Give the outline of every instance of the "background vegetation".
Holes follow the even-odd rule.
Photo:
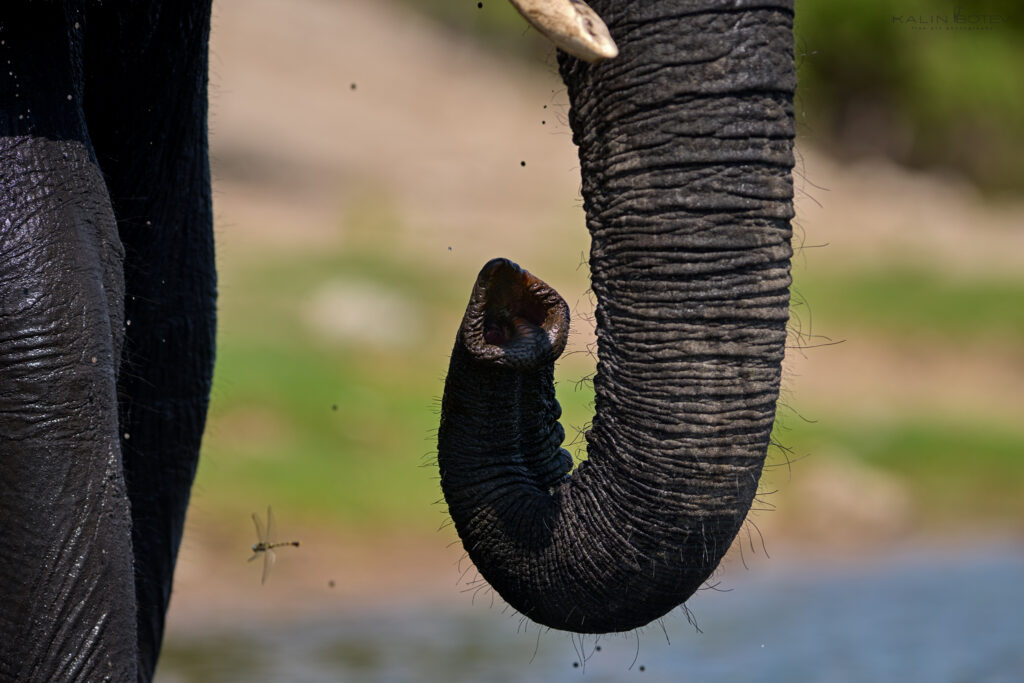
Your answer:
[[[304,249],[251,248],[222,250],[219,351],[210,421],[196,492],[206,513],[243,520],[269,498],[294,521],[376,532],[391,529],[432,534],[445,520],[433,457],[437,413],[450,346],[468,294],[469,283],[403,245],[402,197],[383,191],[356,212],[339,209],[331,228],[346,239]],[[896,253],[851,253],[840,248],[799,258],[795,264],[794,347],[846,340],[849,345],[817,353],[836,360],[859,348],[865,364],[850,377],[812,369],[806,374],[829,386],[820,391],[797,388],[785,395],[767,485],[782,491],[769,502],[784,508],[804,468],[833,453],[884,474],[910,495],[915,525],[937,531],[968,519],[1024,531],[1024,423],[1012,400],[971,403],[990,392],[933,379],[936,392],[899,403],[875,385],[869,391],[843,383],[892,370],[873,357],[931,358],[916,374],[945,373],[966,359],[985,363],[1010,377],[1024,376],[1024,273],[974,263],[951,270],[948,260]],[[1018,73],[1024,61],[1024,19],[1012,5],[977,1],[962,11],[1001,18],[986,31],[947,31],[927,17],[952,15],[952,4],[932,1],[838,0],[828,3],[798,2],[797,28],[802,144],[845,158],[883,155],[910,168],[958,174],[1011,199],[1024,177],[1024,81]],[[449,34],[470,35],[504,58],[515,54],[526,71],[552,70],[554,54],[504,1],[409,0],[409,6],[442,22]],[[361,323],[368,328],[384,323],[408,333],[385,338],[353,331],[326,333],[313,302],[337,288],[400,302],[397,312],[377,314]],[[576,439],[590,418],[592,358],[579,347],[557,369],[568,440]],[[580,247],[528,264],[550,281],[570,281],[578,289],[564,292],[571,304],[586,290],[586,268],[578,269]],[[280,188],[257,176],[256,193],[280,192],[290,208],[308,201],[297,178],[306,160],[288,166],[271,157],[266,167],[290,169]],[[355,98],[387,84],[341,74],[338,91]],[[259,217],[227,230],[221,244],[241,243]],[[345,187],[359,187],[366,169],[344,169]],[[903,230],[909,234],[927,226],[912,208]],[[322,186],[326,156],[308,164]],[[970,216],[983,215],[987,200],[972,200]],[[291,126],[292,111],[282,114],[283,132]],[[917,28],[892,17],[914,15]],[[973,226],[961,225],[966,245]]]
[[[847,158],[878,153],[913,168],[937,169],[963,175],[984,188],[1008,192],[1024,188],[1024,104],[1024,82],[1015,66],[1024,63],[1024,14],[1019,2],[985,0],[957,3],[940,0],[839,0],[825,3],[798,2],[796,28],[802,110],[806,135],[827,150]]]
[[[911,168],[936,170],[962,175],[986,190],[1002,193],[1024,189],[1024,80],[1018,68],[1024,61],[1024,8],[1012,0],[976,0],[962,4],[939,0],[836,0],[832,2],[798,2],[796,20],[796,50],[800,80],[799,105],[802,134],[830,153],[849,159],[880,154]],[[550,56],[548,46],[529,28],[505,0],[487,0],[474,12],[466,9],[478,4],[475,0],[406,0],[408,5],[504,53],[532,59]]]
[[[211,421],[198,481],[203,491],[217,492],[216,503],[240,514],[271,490],[275,506],[301,512],[307,521],[359,528],[433,532],[445,521],[443,505],[429,507],[439,496],[433,442],[447,354],[467,296],[465,283],[448,281],[443,271],[388,249],[366,245],[292,260],[257,258],[227,264],[221,279],[231,283],[221,296],[221,333]],[[910,489],[925,529],[940,530],[952,523],[987,520],[1024,530],[1024,423],[971,411],[938,414],[928,406],[855,416],[809,403],[798,387],[780,413],[775,439],[785,447],[772,453],[769,464],[777,469],[794,460],[798,479],[805,459],[839,452],[892,475]],[[840,330],[845,338],[868,339],[874,347],[925,348],[946,354],[953,363],[959,354],[982,355],[1012,348],[1011,358],[1024,362],[1024,279],[970,277],[951,283],[942,270],[898,265],[848,268],[821,276],[798,271],[795,279],[801,292],[812,297],[815,330]],[[341,340],[317,334],[308,305],[340,275],[348,282],[402,298],[419,317],[408,325],[429,321],[429,332],[410,344],[380,343],[371,336]],[[558,365],[559,394],[570,448],[581,457],[579,435],[591,417],[591,359],[580,347]],[[818,339],[793,342],[814,345]],[[819,352],[842,354],[842,348]]]

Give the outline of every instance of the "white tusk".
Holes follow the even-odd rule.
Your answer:
[[[597,14],[582,0],[509,0],[527,21],[548,38],[561,50],[582,60],[592,63],[605,59],[613,58],[618,55],[618,49],[605,24]]]

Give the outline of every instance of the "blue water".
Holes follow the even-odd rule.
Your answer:
[[[913,556],[844,568],[806,568],[787,572],[762,566],[726,579],[730,591],[701,590],[688,604],[702,632],[697,632],[680,611],[637,634],[582,638],[536,628],[480,599],[474,607],[454,596],[461,609],[395,608],[334,615],[277,625],[271,623],[169,637],[157,682],[222,683],[239,681],[482,682],[552,681],[632,681],[876,683],[886,681],[941,683],[1024,683],[1024,548],[947,555]]]

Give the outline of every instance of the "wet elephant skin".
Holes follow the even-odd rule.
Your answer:
[[[0,568],[0,681],[150,680],[158,657],[175,563],[207,409],[214,354],[216,292],[207,134],[207,49],[210,2],[103,3],[70,1],[5,3],[0,12],[0,104],[0,204],[3,214],[0,236],[0,531],[5,539]]]

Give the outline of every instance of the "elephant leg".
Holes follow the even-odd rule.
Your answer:
[[[140,677],[151,677],[159,653],[176,561],[208,407],[214,360],[216,289],[207,133],[207,48],[210,20],[210,1],[169,0],[138,7],[117,3],[100,6],[90,16],[85,48],[87,102],[86,117],[99,162],[106,177],[120,236],[125,248],[125,339],[119,388],[124,468],[132,515],[138,617],[138,652]]]
[[[104,182],[88,140],[81,108],[81,25],[76,8],[58,3],[5,3],[0,10],[0,60],[4,65],[0,88],[0,259],[0,585],[0,681],[135,680],[136,623],[130,526],[120,448],[117,397],[117,375],[123,339],[123,252]]]

